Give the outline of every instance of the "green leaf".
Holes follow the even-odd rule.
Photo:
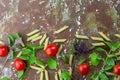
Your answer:
[[[1,80],[11,80],[7,77],[2,77],[4,78],[0,79]]]
[[[19,52],[17,51],[13,51],[13,59],[12,57],[13,60],[17,58],[16,57]]]
[[[100,76],[99,74],[101,80],[108,80],[108,77],[102,72],[100,72]]]
[[[93,52],[90,57],[90,61],[93,66],[95,66],[99,65],[99,64],[101,60],[101,56],[94,52]]]
[[[27,56],[21,56],[19,57],[23,60],[29,60],[29,57]]]
[[[55,59],[51,58],[48,58],[48,62],[46,63],[48,63],[48,67],[51,69],[56,69],[58,65],[58,63]]]
[[[99,80],[99,78],[98,74],[93,74],[91,77],[92,80]]]
[[[30,63],[28,64],[34,64],[36,60],[36,56],[35,55],[31,55],[28,62]]]
[[[78,65],[79,65],[85,62],[86,60],[87,59],[83,57],[78,61]]]
[[[18,39],[19,38],[20,38],[19,34],[17,32],[14,36],[14,40]]]
[[[9,34],[8,36],[8,40],[11,47],[12,46],[14,45],[14,40],[13,36]]]
[[[35,62],[38,66],[43,67],[47,66],[46,65],[43,61],[37,60]]]
[[[24,73],[24,70],[18,72],[18,77],[19,79],[23,77]]]
[[[62,60],[67,64],[69,63],[69,59],[64,55],[61,55]]]
[[[112,43],[110,42],[105,41],[104,43],[111,49],[112,49]]]
[[[107,54],[107,51],[104,49],[100,47],[96,49],[97,51],[104,52]]]
[[[116,42],[116,43],[112,45],[112,49],[110,50],[114,51],[118,49],[119,47],[120,49],[120,42]]]
[[[45,46],[40,45],[42,46],[35,46],[31,44],[27,44],[27,47],[35,51],[41,49],[45,48],[43,47]]]
[[[68,71],[65,71],[61,73],[60,77],[64,80],[70,80],[70,75]]]
[[[104,70],[108,71],[112,69],[114,67],[111,65],[104,68],[106,69]]]
[[[115,62],[113,58],[108,58],[105,60],[105,64],[110,65],[115,65]]]
[[[22,54],[27,54],[32,53],[32,50],[28,49],[23,49],[22,52]]]

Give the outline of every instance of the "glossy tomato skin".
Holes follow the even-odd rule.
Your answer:
[[[0,57],[4,57],[7,56],[8,52],[8,48],[5,46],[0,46]]]
[[[47,46],[45,50],[46,54],[48,57],[52,57],[56,55],[58,51],[58,46],[54,44],[51,44]]]
[[[81,75],[87,75],[89,72],[90,67],[89,66],[87,63],[83,63],[78,66],[78,70]]]
[[[114,74],[119,75],[120,75],[120,64],[118,64],[114,66],[113,70]]]
[[[14,61],[14,66],[17,71],[20,71],[25,69],[26,68],[26,64],[22,59],[18,58]]]

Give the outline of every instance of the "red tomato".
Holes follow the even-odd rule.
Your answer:
[[[83,63],[78,66],[78,71],[79,71],[81,75],[87,75],[89,71],[90,68],[88,64],[87,63]]]
[[[56,55],[58,51],[58,46],[54,44],[51,44],[47,46],[45,51],[47,55],[47,56],[51,57]]]
[[[26,67],[26,65],[24,61],[19,58],[17,58],[14,62],[14,66],[17,71],[20,71],[25,69]]]
[[[118,64],[114,66],[113,70],[114,74],[119,75],[120,75],[120,64]]]
[[[8,53],[8,48],[5,46],[0,46],[0,57],[5,57]]]

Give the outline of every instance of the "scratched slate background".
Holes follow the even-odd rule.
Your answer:
[[[89,36],[93,35],[97,35],[98,30],[99,31],[102,31],[106,33],[109,36],[113,35],[115,33],[120,33],[120,16],[119,18],[120,12],[120,0],[0,0],[0,39],[6,42],[6,44],[8,44],[7,39],[7,34],[15,34],[17,31],[22,36],[24,41],[26,42],[26,38],[25,34],[37,28],[40,29],[41,29],[41,33],[45,33],[45,32],[51,37],[51,41],[55,38],[66,38],[69,40],[64,44],[65,50],[63,51],[67,56],[68,51],[70,48],[71,42],[74,38],[74,35],[77,34],[84,34]],[[3,72],[2,72],[0,76],[7,76],[11,78],[11,80],[18,80],[17,77],[17,73],[13,68],[11,63],[12,61],[10,60],[6,63],[5,68]],[[39,74],[36,74],[36,71],[32,70],[31,70],[26,73],[27,77],[28,76],[26,80],[39,80]],[[63,26],[64,25],[66,25],[70,26],[70,29],[63,33],[59,35],[53,35],[53,32]],[[115,9],[117,18],[116,17],[113,21],[112,17],[106,14],[108,10],[112,9],[113,8]],[[89,12],[90,13],[94,15],[92,18],[89,19],[93,19],[94,23],[96,23],[92,27],[88,25],[90,20],[86,17],[89,16]],[[46,61],[47,57],[43,54],[39,55],[37,53],[37,56],[38,58],[44,60],[42,61]],[[77,78],[81,78],[79,79],[82,80],[81,76],[78,74],[76,73],[79,73],[75,70],[72,75],[77,77],[73,80],[77,80]],[[6,58],[0,58],[0,69],[1,71],[2,67],[5,63],[6,62],[4,62]],[[67,65],[63,65],[63,63],[61,63],[59,67],[63,69],[68,69],[65,67],[69,67]],[[91,73],[86,77],[87,79],[85,80],[90,80],[90,75],[93,73]],[[57,71],[51,71],[50,69],[49,73],[52,74]],[[50,75],[51,80],[53,80],[54,75]]]

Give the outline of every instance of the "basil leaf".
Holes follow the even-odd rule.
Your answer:
[[[14,45],[14,40],[13,36],[9,34],[8,36],[8,40],[11,47],[12,46]]]
[[[98,74],[93,74],[91,77],[92,80],[99,80],[99,78]]]
[[[23,60],[29,60],[29,57],[27,56],[21,56],[19,57]]]
[[[19,79],[23,77],[24,73],[24,70],[18,72],[18,77]]]
[[[28,45],[26,46],[34,51],[37,50],[42,49],[45,47],[43,46],[34,46],[30,44],[26,44]]]
[[[4,78],[0,79],[1,80],[11,80],[7,77],[2,77]]]
[[[108,58],[105,60],[105,64],[110,65],[115,65],[115,62],[113,58]]]
[[[90,57],[90,61],[93,66],[95,66],[99,65],[101,58],[101,56],[94,52],[93,52]]]
[[[39,60],[36,60],[35,62],[38,66],[43,67],[47,66],[46,65],[45,63]]]
[[[36,60],[36,56],[32,55],[29,57],[29,62],[28,60],[29,64],[34,64]]]
[[[112,49],[112,43],[110,42],[105,41],[104,43],[111,49]]]
[[[70,80],[70,75],[68,71],[65,71],[61,73],[60,77],[64,80]]]
[[[111,65],[104,68],[106,69],[104,70],[108,71],[112,69],[114,67]]]
[[[69,59],[64,55],[61,55],[62,60],[67,64],[69,63]]]
[[[19,52],[17,51],[13,51],[13,59],[12,57],[13,60],[17,58],[16,57]]]
[[[120,42],[116,42],[116,43],[112,45],[112,49],[110,50],[114,51],[118,49],[119,47],[120,49]]]
[[[32,50],[28,49],[23,49],[22,52],[22,54],[27,54],[32,53]]]
[[[17,32],[14,36],[14,38],[15,40],[21,37],[19,35]]]
[[[104,49],[100,47],[96,49],[97,51],[104,52],[107,54],[107,51]]]
[[[48,62],[46,63],[48,63],[48,67],[51,69],[56,69],[58,65],[58,63],[55,59],[51,58],[48,58]]]
[[[101,80],[108,80],[108,77],[102,72],[100,72],[100,76],[99,74]]]
[[[86,61],[86,58],[82,57],[78,62],[78,66],[79,65]]]

